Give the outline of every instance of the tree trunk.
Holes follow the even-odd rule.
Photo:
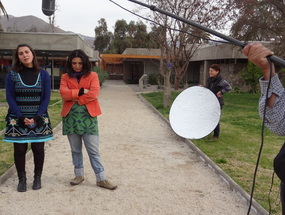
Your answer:
[[[3,25],[2,27],[1,18],[0,20],[0,32],[4,32]]]
[[[176,90],[178,90],[181,85],[181,82],[184,86],[184,83],[182,83],[183,77],[185,76],[189,63],[190,62],[183,61],[186,62],[182,65],[179,65],[179,63],[176,63],[175,71],[174,88]]]
[[[174,89],[177,90],[178,90],[180,85],[181,79],[178,75],[175,75],[174,84]]]
[[[164,108],[169,107],[171,98],[171,90],[170,79],[171,71],[168,71],[164,78],[164,91],[163,102],[163,106]]]

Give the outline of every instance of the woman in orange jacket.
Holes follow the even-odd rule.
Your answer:
[[[67,62],[67,73],[62,76],[60,86],[60,94],[64,101],[61,114],[63,118],[63,135],[67,135],[70,144],[72,155],[72,159],[74,167],[75,178],[70,181],[70,185],[77,185],[84,181],[84,170],[82,148],[82,139],[84,143],[89,157],[91,165],[96,176],[97,186],[112,190],[118,187],[109,182],[106,177],[103,166],[100,159],[99,146],[98,125],[97,116],[101,114],[101,110],[98,102],[98,98],[100,90],[100,86],[97,73],[91,71],[91,64],[87,55],[81,50],[75,50],[70,53]]]

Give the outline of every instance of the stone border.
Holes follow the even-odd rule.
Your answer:
[[[217,165],[206,155],[192,142],[188,139],[183,138],[177,135],[179,137],[188,144],[188,145],[198,156],[202,161],[220,177],[229,187],[229,188],[239,196],[240,196],[243,201],[245,201],[249,206],[250,199],[250,195],[246,192],[232,179]],[[252,200],[251,211],[258,215],[269,215],[269,212],[265,210],[262,206],[253,199]],[[157,114],[170,126],[170,122],[155,108],[140,94],[137,94],[140,99],[151,109]]]
[[[13,175],[16,171],[16,168],[14,163],[13,166],[8,169],[4,174],[0,176],[0,185],[1,185]],[[53,132],[54,134],[59,131],[59,130],[61,127],[62,122],[60,122],[53,130]],[[26,155],[26,160],[29,160],[33,155],[32,151],[30,150],[29,150]]]

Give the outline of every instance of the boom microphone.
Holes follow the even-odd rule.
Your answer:
[[[152,11],[156,11],[173,18],[198,28],[205,31],[209,33],[225,40],[232,43],[233,44],[241,47],[244,48],[247,44],[246,42],[242,42],[236,39],[218,32],[206,27],[199,24],[195,22],[176,15],[158,8],[152,5],[148,5],[144,3],[134,0],[127,0],[132,2],[148,8],[152,10]],[[285,67],[285,60],[282,59],[274,55],[271,55],[267,57],[275,63],[282,67]]]
[[[50,16],[54,14],[55,10],[55,0],[42,0],[42,11],[46,16]]]

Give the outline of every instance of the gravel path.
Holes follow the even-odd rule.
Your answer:
[[[99,118],[100,147],[102,161],[109,180],[118,185],[117,189],[113,191],[106,190],[96,186],[95,177],[90,166],[87,154],[84,148],[85,176],[85,181],[77,186],[70,186],[69,181],[73,176],[73,169],[70,150],[66,136],[61,135],[61,127],[55,135],[55,139],[46,143],[46,156],[42,181],[42,189],[35,191],[31,189],[33,177],[33,159],[28,159],[27,164],[28,191],[23,193],[16,192],[17,178],[15,172],[0,187],[0,215],[34,215],[119,215],[242,215],[247,213],[248,207],[243,199],[230,189],[227,184],[198,157],[181,138],[177,137],[166,122],[164,121],[140,100],[135,92],[127,85],[120,81],[106,81],[101,91],[99,100],[103,113]]]

